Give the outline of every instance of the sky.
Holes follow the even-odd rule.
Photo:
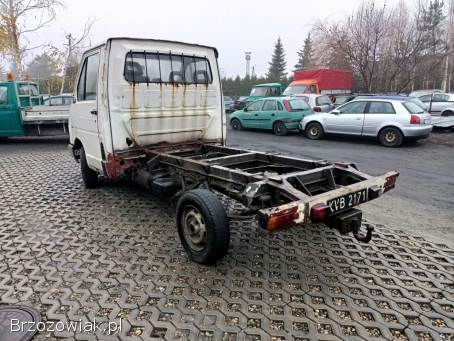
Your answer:
[[[354,11],[360,4],[360,0],[320,0],[316,1],[298,0],[279,1],[249,0],[212,1],[206,0],[167,0],[163,1],[147,0],[108,1],[100,0],[64,0],[65,7],[57,11],[56,21],[33,36],[28,36],[29,40],[38,43],[50,43],[60,48],[65,41],[65,35],[69,33],[76,37],[81,34],[84,24],[88,18],[96,18],[91,33],[91,42],[95,44],[115,36],[123,36],[175,40],[214,46],[218,49],[221,75],[231,77],[245,74],[245,59],[244,52],[249,51],[253,53],[251,63],[255,68],[256,75],[266,75],[274,44],[280,35],[287,57],[287,71],[291,72],[297,61],[297,52],[302,46],[305,38],[314,23],[320,20],[339,20]],[[388,0],[387,3],[394,3],[399,0]]]

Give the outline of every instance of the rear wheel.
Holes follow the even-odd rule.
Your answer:
[[[403,141],[403,136],[399,129],[392,127],[388,127],[381,130],[378,137],[381,144],[386,147],[397,147],[401,145]]]
[[[310,139],[316,140],[321,139],[324,137],[324,132],[322,127],[319,123],[315,122],[312,122],[308,124],[305,129],[306,136]]]
[[[231,120],[231,125],[232,129],[237,130],[242,130],[242,128],[243,128],[241,123],[239,119],[234,118],[234,119]]]
[[[274,123],[273,127],[273,131],[275,135],[279,136],[283,136],[287,134],[288,132],[288,130],[284,123],[282,121],[278,121]]]
[[[208,190],[202,189],[196,189],[184,193],[179,200],[177,206],[177,227],[179,236],[182,244],[191,259],[197,263],[206,264],[212,264],[224,257],[228,250],[230,241],[230,234],[229,225],[225,209],[216,195]]]
[[[89,168],[86,157],[85,152],[83,147],[81,147],[80,152],[80,158],[81,172],[82,178],[86,188],[95,188],[99,186],[99,180],[97,172]]]

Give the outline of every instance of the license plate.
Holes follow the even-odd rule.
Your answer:
[[[332,199],[327,201],[327,205],[329,206],[331,213],[335,213],[358,205],[367,201],[367,196],[368,192],[367,189],[362,189],[362,190]]]

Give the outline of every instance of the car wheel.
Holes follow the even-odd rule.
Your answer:
[[[319,123],[315,122],[312,122],[307,125],[305,129],[306,136],[310,139],[316,140],[321,139],[324,137],[324,132],[322,127]]]
[[[99,180],[98,173],[90,168],[89,168],[86,157],[85,152],[83,146],[80,150],[80,158],[81,172],[82,178],[86,188],[95,188],[99,186]]]
[[[403,136],[399,129],[393,127],[389,127],[381,130],[379,134],[379,141],[383,146],[388,147],[397,147],[401,145],[403,141]]]
[[[235,118],[231,120],[231,125],[232,129],[236,130],[240,130],[239,131],[243,129],[243,127],[239,119],[237,119]]]
[[[285,125],[282,121],[276,121],[273,126],[273,130],[274,134],[278,136],[282,136],[287,135],[288,131],[287,127]]]
[[[196,189],[185,192],[178,201],[177,208],[177,226],[179,237],[184,248],[192,260],[198,263],[205,264],[213,264],[227,253],[230,241],[230,233],[228,220],[226,212],[221,202],[213,192],[205,189]]]

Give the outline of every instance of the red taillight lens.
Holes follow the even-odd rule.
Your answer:
[[[386,192],[390,190],[395,187],[396,181],[397,178],[399,174],[398,173],[387,177],[386,176],[386,180],[384,186],[384,191],[382,192]]]
[[[420,124],[421,122],[421,120],[419,116],[417,115],[411,115],[410,120],[410,124]]]
[[[321,108],[317,106],[313,108],[313,111],[316,112],[321,112]]]
[[[310,216],[312,221],[317,222],[324,221],[328,216],[328,206],[327,206],[323,204],[318,204],[313,207],[312,207]]]
[[[266,223],[266,230],[271,231],[286,227],[292,224],[295,220],[299,218],[298,207],[299,206],[295,206],[276,213],[270,215]]]
[[[290,104],[288,100],[283,100],[283,103],[285,108],[288,112],[292,112],[293,111]]]

